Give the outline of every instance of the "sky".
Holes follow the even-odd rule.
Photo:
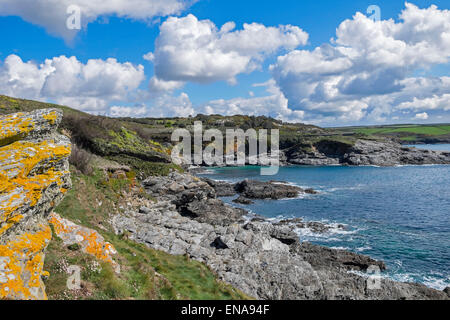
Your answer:
[[[310,123],[322,126],[373,125],[396,123],[450,123],[450,2],[415,0],[408,2],[393,0],[348,1],[240,0],[0,0],[0,94],[67,105],[86,112],[117,117],[121,116],[140,117],[185,116],[200,114],[241,114],[271,116],[285,121]]]

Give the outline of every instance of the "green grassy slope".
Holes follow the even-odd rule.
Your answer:
[[[372,137],[385,137],[395,139],[403,143],[429,143],[450,142],[450,124],[415,125],[394,125],[380,126],[360,127],[356,127],[334,128],[336,131],[347,134],[360,134]]]

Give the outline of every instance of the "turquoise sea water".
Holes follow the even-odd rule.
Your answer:
[[[346,249],[380,259],[387,263],[388,269],[385,276],[401,281],[416,281],[438,289],[450,286],[450,166],[407,166],[387,168],[369,167],[282,167],[276,176],[261,176],[259,167],[215,168],[205,175],[216,180],[240,181],[246,178],[262,180],[281,180],[303,187],[313,188],[321,192],[317,195],[310,195],[295,199],[277,201],[261,200],[250,206],[240,206],[252,212],[273,219],[301,217],[308,221],[320,221],[331,224],[346,224],[346,231],[335,228],[325,234],[315,234],[308,230],[299,230],[299,236],[301,240],[336,248]],[[230,205],[233,198],[224,198]]]

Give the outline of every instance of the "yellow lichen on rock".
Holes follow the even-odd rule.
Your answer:
[[[58,117],[59,116],[55,113],[57,112],[50,112],[50,113],[43,115],[43,118],[49,121],[51,125],[55,124],[56,121]]]
[[[3,116],[0,116],[0,147],[25,138],[30,135],[43,133],[51,131],[56,127],[57,127],[62,117],[62,112],[57,109],[44,109],[40,110],[37,110],[33,112],[27,113],[22,112]]]
[[[47,217],[53,208],[63,198],[64,194],[71,186],[68,158],[71,152],[70,142],[67,137],[57,134],[56,129],[61,120],[62,112],[56,109],[46,109],[25,113],[19,113],[0,117],[0,255],[0,299],[46,299],[45,289],[41,276],[49,275],[43,269],[45,250],[51,238],[51,230],[48,224]]]
[[[41,225],[40,230],[34,233],[25,233],[19,236],[15,240],[10,242],[5,245],[0,245],[0,299],[6,298],[11,299],[46,299],[45,288],[41,280],[41,275],[49,275],[43,270],[44,258],[44,251],[51,239],[51,230],[48,225]],[[25,255],[29,259],[22,259]]]
[[[25,205],[33,207],[37,204],[41,197],[43,191],[51,185],[56,184],[60,190],[63,184],[61,177],[69,173],[65,171],[55,171],[53,166],[70,155],[70,146],[57,144],[52,141],[44,141],[39,143],[35,143],[24,141],[20,141],[11,144],[0,149],[0,164],[7,164],[0,167],[0,195],[1,199],[0,208],[0,235],[4,232],[14,223],[19,222],[18,218],[18,210]],[[47,168],[47,171],[40,173],[33,173],[33,169],[38,168]]]
[[[97,231],[77,225],[70,221],[61,217],[56,213],[52,212],[50,216],[49,222],[53,225],[56,235],[62,239],[66,245],[79,244],[82,251],[91,255],[101,261],[106,262],[111,264],[116,272],[119,273],[120,271],[119,265],[112,259],[112,255],[118,253],[112,245],[104,240],[104,239]]]
[[[11,139],[17,136],[21,138],[25,137],[32,129],[33,131],[34,123],[30,117],[24,117],[24,113],[17,113],[9,116],[5,116],[0,118],[0,129],[1,127],[0,136],[0,143],[3,141],[7,142]]]

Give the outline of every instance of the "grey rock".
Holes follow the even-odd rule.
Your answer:
[[[255,203],[251,200],[245,197],[241,196],[240,196],[232,201],[235,203],[247,205],[249,205]]]
[[[213,225],[227,225],[234,222],[242,220],[242,217],[247,213],[244,209],[234,208],[225,204],[219,199],[208,199],[204,201],[195,200],[189,203],[181,209],[182,214],[193,218],[201,222],[209,223]]]
[[[149,208],[145,207],[141,207],[139,210],[139,213],[146,214],[150,214],[151,210]]]
[[[149,194],[155,197],[169,202],[175,206],[177,211],[183,216],[187,216],[200,222],[205,222],[214,225],[226,225],[241,220],[243,216],[247,213],[245,210],[225,205],[221,200],[217,199],[216,191],[206,182],[192,175],[173,172],[166,177],[150,177],[143,182],[144,186]]]
[[[377,266],[381,271],[386,270],[386,266],[384,262],[375,260],[369,257],[344,250],[337,250],[311,244],[306,242],[302,243],[296,242],[291,248],[292,251],[301,256],[304,260],[309,262],[313,266],[319,267],[325,265],[329,265],[338,268],[343,268],[348,270],[365,271],[371,266]]]
[[[449,298],[450,296],[450,287],[446,287],[443,291],[448,295]]]
[[[218,197],[225,197],[234,196],[237,192],[234,187],[234,184],[232,184],[222,181],[216,181],[211,179],[205,178],[204,177],[204,181],[208,183],[215,190]]]
[[[322,234],[328,232],[332,229],[338,228],[337,229],[345,230],[345,226],[343,225],[330,225],[319,222],[313,221],[305,221],[304,222],[302,218],[296,218],[292,219],[282,220],[273,224],[277,226],[282,226],[287,225],[295,229],[309,229],[314,233]]]
[[[219,237],[218,237],[211,243],[211,247],[213,247],[219,250],[229,249],[229,248],[225,242]]]
[[[252,180],[245,180],[235,185],[235,190],[243,196],[247,198],[254,199],[272,199],[293,198],[298,197],[303,191],[301,188],[273,181],[267,182]]]

